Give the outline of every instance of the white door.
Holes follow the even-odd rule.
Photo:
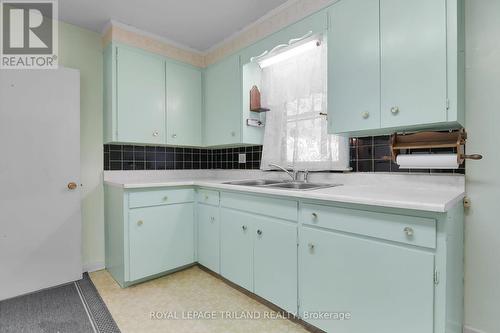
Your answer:
[[[80,279],[82,275],[81,250],[81,218],[79,184],[80,154],[79,71],[67,69],[52,70],[0,70],[0,278],[0,300]],[[79,186],[71,190],[68,185],[73,182]]]

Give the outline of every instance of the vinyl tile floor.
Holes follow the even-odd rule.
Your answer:
[[[104,270],[91,273],[91,278],[101,296],[122,333],[160,332],[165,333],[216,333],[256,332],[266,333],[308,332],[301,326],[284,318],[276,318],[278,314],[267,307],[230,286],[196,266],[188,269],[123,289],[116,283],[108,272]]]

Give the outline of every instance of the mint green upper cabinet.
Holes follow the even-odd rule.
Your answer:
[[[242,116],[241,107],[241,75],[240,60],[238,55],[233,55],[207,67],[205,73],[205,105],[204,128],[204,141],[207,146],[227,145],[241,143],[241,120]]]
[[[300,236],[299,265],[300,294],[301,314],[323,312],[349,312],[352,319],[344,320],[305,319],[310,323],[328,332],[344,333],[359,332],[385,332],[434,333],[434,254],[426,251],[389,244],[373,240],[304,227]]]
[[[377,128],[380,126],[380,81],[379,6],[378,1],[370,0],[348,0],[342,1],[329,8],[330,24],[328,35],[328,109],[329,119],[328,123],[331,132],[339,133]]]
[[[199,146],[202,142],[202,130],[201,126],[202,108],[202,93],[201,70],[190,66],[167,61],[166,63],[167,125],[167,144],[189,146]]]
[[[120,43],[110,43],[104,51],[104,142],[109,143],[113,142],[124,143],[189,146],[202,146],[202,69],[175,61],[147,51]]]
[[[446,31],[447,27],[446,6],[446,0],[380,0],[381,67],[381,119],[382,127],[397,127],[447,122],[447,53],[446,46],[447,40]]]
[[[401,0],[342,0],[329,7],[330,25],[328,35],[328,93],[329,133],[349,133],[353,135],[364,135],[386,133],[394,131],[455,128],[464,125],[464,76],[465,72],[463,50],[463,9],[462,0],[425,0],[421,1]]]
[[[162,58],[142,51],[123,47],[116,47],[116,53],[117,60],[116,87],[117,108],[116,117],[117,126],[116,141],[121,142],[155,144],[160,144],[165,142],[165,66]]]
[[[177,204],[142,208],[134,208],[129,211],[129,253],[130,258],[129,271],[129,280],[133,281],[190,264],[194,262],[194,203]]]

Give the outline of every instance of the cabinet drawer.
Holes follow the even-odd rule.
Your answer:
[[[258,214],[294,221],[297,221],[298,217],[297,208],[297,202],[295,201],[259,196],[255,196],[233,193],[221,193],[221,206],[248,212]]]
[[[309,204],[303,204],[301,208],[300,217],[301,223],[308,225],[331,229],[394,241],[419,246],[430,248],[436,248],[436,222],[434,219],[401,215],[381,213],[358,210],[337,207]]]
[[[194,201],[194,189],[161,189],[159,190],[150,190],[136,191],[129,193],[129,208],[133,208],[142,207],[162,205],[181,203],[190,202]]]
[[[217,206],[219,205],[219,193],[218,191],[202,189],[197,190],[197,201],[200,203],[212,205]]]

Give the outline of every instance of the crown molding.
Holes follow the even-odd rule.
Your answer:
[[[190,47],[184,44],[178,42],[138,28],[134,26],[112,19],[106,24],[102,30],[101,35],[105,35],[105,34],[110,28],[115,27],[140,35],[156,40],[173,47],[180,49],[184,51],[195,53],[195,54],[204,56],[206,53]]]

